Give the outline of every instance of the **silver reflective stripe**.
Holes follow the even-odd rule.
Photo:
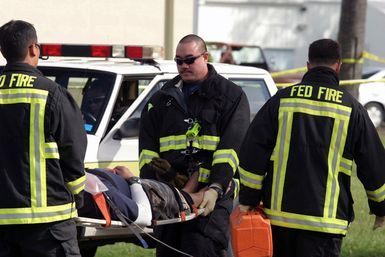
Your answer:
[[[46,147],[45,150],[46,153],[58,153],[58,149],[56,148],[52,148]]]
[[[237,161],[233,155],[234,154],[229,153],[225,153],[223,154],[219,154],[214,156],[213,161],[213,162],[217,159],[223,159],[221,158],[230,159],[233,163],[237,168],[238,163],[237,162]]]
[[[240,171],[239,176],[240,174],[240,179],[247,182],[257,185],[262,185],[262,181],[250,178],[251,177],[246,176],[242,173]]]
[[[340,167],[347,168],[345,169],[351,170],[352,169],[352,165],[350,165],[342,161],[340,163]]]
[[[205,139],[206,140],[203,140],[199,141],[199,145],[200,144],[208,145],[217,146],[219,142],[218,141],[214,141]]]
[[[333,217],[334,201],[334,200],[336,196],[336,189],[338,176],[337,175],[337,163],[339,152],[341,145],[342,134],[344,129],[344,121],[340,119],[340,122],[336,138],[335,146],[333,155],[332,168],[332,184],[329,209],[328,217],[331,218]]]
[[[80,188],[84,187],[85,183],[85,181],[75,186],[69,188],[71,192],[76,192],[76,190],[78,190]]]
[[[24,213],[4,214],[0,214],[0,219],[14,219],[33,218],[37,218],[52,217],[56,216],[69,214],[75,210],[72,209],[65,209],[67,210],[63,210],[51,212],[42,212]]]
[[[40,105],[38,104],[34,104],[35,109],[33,118],[34,120],[34,147],[35,153],[34,151],[35,159],[35,170],[30,172],[35,172],[36,182],[36,206],[41,208],[42,204],[42,197],[41,172],[40,167],[41,169],[40,162],[40,129],[39,131],[40,125],[39,120]]]
[[[276,176],[275,189],[273,203],[273,207],[276,211],[278,208],[278,199],[279,187],[281,176],[283,164],[284,156],[284,150],[286,138],[286,134],[288,123],[288,113],[284,111],[283,118],[283,122],[282,129],[280,137],[280,147],[278,155],[278,168]]]
[[[179,145],[186,144],[186,139],[182,139],[184,140],[170,140],[165,142],[161,142],[160,145],[160,147],[166,147],[174,145]]]
[[[377,194],[373,192],[368,192],[367,190],[367,195],[371,197],[371,198],[380,199],[385,195],[385,191],[383,191],[379,193],[377,193]]]
[[[292,218],[283,217],[279,216],[275,216],[268,214],[266,215],[272,220],[284,222],[292,224],[306,225],[309,226],[324,228],[329,228],[336,229],[347,230],[347,226],[343,225],[335,224],[320,222],[309,221]]]
[[[317,106],[305,103],[294,103],[284,102],[279,106],[286,107],[297,107],[301,108],[314,110],[319,111],[329,112],[350,117],[350,112],[326,106]]]
[[[10,94],[0,94],[0,99],[10,99],[25,98],[42,99],[46,99],[47,97],[46,95],[34,93],[14,93]]]

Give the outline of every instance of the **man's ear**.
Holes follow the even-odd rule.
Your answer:
[[[313,67],[310,62],[307,61],[307,70],[309,70]]]
[[[33,58],[34,57],[38,55],[39,54],[38,50],[39,51],[35,45],[34,44],[29,47],[28,48],[28,53],[29,57]]]
[[[337,74],[339,74],[341,69],[342,63],[341,61],[338,61],[335,66],[335,70]]]

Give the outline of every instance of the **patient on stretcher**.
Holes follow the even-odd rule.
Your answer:
[[[105,188],[104,193],[128,220],[144,226],[150,226],[152,220],[159,220],[170,219],[179,217],[181,212],[183,212],[188,215],[194,211],[195,206],[199,206],[203,198],[204,188],[196,193],[198,184],[197,179],[197,172],[190,177],[183,189],[178,189],[172,185],[154,180],[145,179],[141,179],[139,183],[134,183],[130,184],[129,181],[135,180],[133,175],[128,168],[122,166],[118,166],[113,169],[106,170],[102,169],[94,169],[86,171],[86,184],[84,205],[78,212],[79,216],[92,218],[103,219],[103,216],[93,199],[92,195],[95,187],[101,188]],[[110,212],[112,220],[119,220],[119,218],[110,206]]]

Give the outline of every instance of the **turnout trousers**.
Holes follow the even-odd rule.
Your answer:
[[[229,216],[233,208],[233,199],[227,194],[218,200],[212,213],[206,217],[201,216],[193,220],[185,222],[159,226],[155,227],[154,230],[155,236],[163,242],[181,251],[196,257],[221,257],[226,256],[226,252],[229,240]],[[173,257],[186,256],[158,243],[157,245],[156,252],[156,257]]]
[[[339,257],[340,255],[342,240],[342,235],[331,234],[318,232],[287,228],[276,226],[272,226],[273,246],[273,257]]]
[[[75,220],[66,220],[58,222],[37,224],[15,225],[6,225],[0,226],[0,257],[81,257],[77,240],[77,234]]]

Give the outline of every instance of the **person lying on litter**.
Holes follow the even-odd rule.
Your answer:
[[[193,173],[189,179],[180,177],[175,180],[165,183],[154,180],[146,179],[140,179],[134,176],[132,172],[126,167],[122,166],[118,166],[112,169],[91,169],[86,172],[86,182],[84,206],[78,212],[80,217],[103,219],[103,216],[94,200],[92,195],[99,192],[103,192],[109,200],[110,199],[120,212],[126,217],[129,222],[134,222],[139,225],[146,226],[150,226],[153,220],[162,220],[175,218],[179,217],[182,211],[187,215],[196,211],[195,206],[199,206],[203,199],[205,188],[197,192],[198,182],[198,172]],[[114,220],[120,220],[110,205],[110,216]],[[178,189],[182,184],[185,186],[181,189]]]

